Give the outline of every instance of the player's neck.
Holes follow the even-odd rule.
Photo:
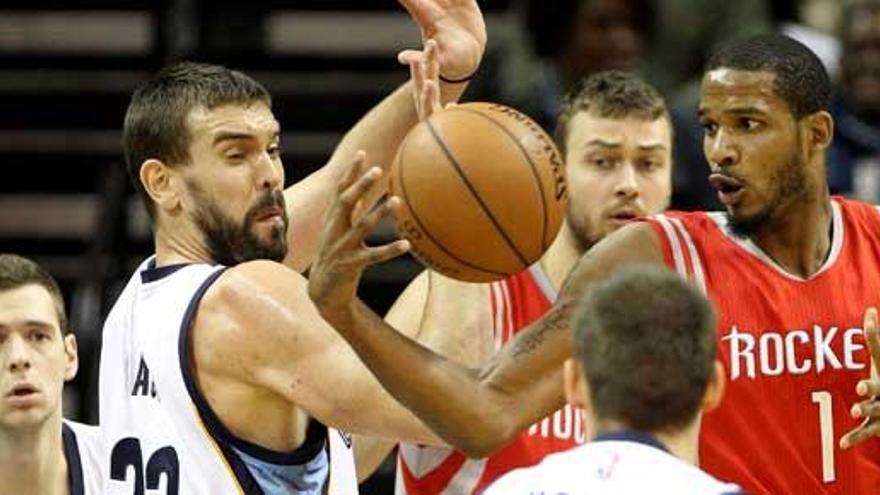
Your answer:
[[[698,441],[701,416],[685,428],[671,432],[650,432],[649,434],[662,444],[670,453],[688,463],[699,466]],[[591,416],[588,420],[592,422],[592,438],[613,433],[634,430],[630,426],[620,421],[605,419],[600,420]]]
[[[163,266],[182,263],[214,263],[204,243],[202,234],[191,225],[169,225],[158,227],[155,237],[156,266]]]
[[[673,432],[656,432],[651,434],[656,438],[674,455],[686,462],[695,466],[699,466],[699,449],[698,451],[700,421],[696,420],[684,429]]]
[[[564,282],[568,274],[583,254],[584,251],[581,245],[576,239],[574,234],[568,225],[567,221],[563,221],[560,231],[539,262],[556,290],[559,290]]]
[[[817,272],[825,262],[831,247],[832,209],[827,191],[813,199],[803,199],[785,206],[757,232],[751,236],[752,240],[775,261],[788,272],[801,277],[806,278]]]
[[[64,455],[60,417],[45,422],[42,426],[31,431],[5,431],[0,434],[0,472],[4,493],[13,493],[23,495],[65,495],[69,492],[67,463]]]

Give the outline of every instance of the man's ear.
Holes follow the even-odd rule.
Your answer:
[[[715,360],[712,373],[709,380],[701,402],[701,411],[706,412],[711,411],[719,406],[723,397],[726,385],[726,375],[723,364],[719,360]]]
[[[66,359],[64,377],[65,381],[70,381],[75,377],[78,371],[78,347],[76,337],[72,332],[63,337],[64,350]]]
[[[179,188],[177,186],[177,182],[174,178],[175,172],[172,168],[160,160],[154,159],[148,159],[142,163],[139,173],[139,179],[145,190],[155,204],[157,208],[168,211],[177,209],[180,205],[181,200]]]
[[[809,144],[811,149],[821,151],[827,149],[831,144],[833,138],[834,128],[834,124],[833,117],[826,111],[819,111],[802,118],[802,125],[805,126],[803,130],[809,138]]]
[[[587,384],[580,365],[574,358],[568,358],[564,364],[564,389],[567,402],[573,407],[579,410],[587,409],[589,402],[588,397]]]

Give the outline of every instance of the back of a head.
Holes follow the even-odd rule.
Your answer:
[[[559,114],[556,132],[556,141],[561,152],[565,154],[570,122],[579,112],[588,112],[598,117],[617,119],[629,118],[651,122],[663,117],[669,119],[668,112],[664,99],[653,87],[636,74],[624,71],[611,70],[600,72],[584,78],[566,97]]]
[[[271,97],[262,85],[243,73],[222,66],[189,62],[182,62],[165,67],[154,77],[144,82],[134,91],[126,113],[123,132],[123,146],[128,173],[144,201],[151,215],[155,216],[155,210],[139,179],[139,170],[144,161],[155,158],[169,165],[188,163],[190,134],[187,124],[187,118],[192,110],[200,107],[210,110],[222,105],[231,104],[248,105],[259,101],[271,106]]]
[[[67,321],[64,300],[60,289],[54,278],[41,266],[32,260],[15,254],[0,254],[0,292],[12,290],[29,285],[38,285],[45,289],[53,300],[58,317],[59,327],[64,335],[70,332]]]
[[[589,386],[591,408],[598,419],[619,421],[633,429],[647,432],[678,431],[688,426],[696,417],[714,366],[716,351],[714,312],[708,300],[678,275],[663,267],[645,265],[629,267],[619,270],[591,289],[583,298],[575,319],[575,347]]]
[[[774,91],[787,102],[792,113],[798,119],[819,111],[830,111],[831,103],[831,81],[819,57],[803,44],[787,36],[776,34],[767,34],[730,42],[719,49],[709,60],[706,67],[706,72],[722,69],[757,72],[767,72],[774,75]]]

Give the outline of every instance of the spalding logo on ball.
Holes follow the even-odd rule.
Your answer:
[[[468,103],[445,108],[413,128],[400,146],[390,173],[390,192],[401,198],[403,205],[397,218],[399,234],[411,242],[413,254],[428,267],[452,278],[472,282],[489,282],[522,271],[538,260],[554,240],[563,220],[567,198],[563,161],[552,139],[531,119],[517,110],[495,103]]]

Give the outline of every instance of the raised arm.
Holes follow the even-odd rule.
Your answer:
[[[618,267],[632,263],[664,263],[659,239],[651,227],[645,224],[630,225],[609,236],[588,252],[578,263],[567,281],[557,304],[542,318],[509,342],[490,364],[479,371],[466,368],[431,351],[399,333],[385,323],[356,297],[356,287],[364,267],[408,250],[408,243],[400,241],[381,247],[365,247],[362,242],[371,222],[350,222],[351,208],[366,191],[365,181],[379,181],[379,170],[373,169],[356,182],[350,181],[341,183],[337,204],[332,207],[327,218],[320,257],[312,268],[309,284],[309,293],[323,316],[350,344],[387,389],[444,440],[472,457],[485,457],[535,421],[555,411],[564,404],[561,373],[562,364],[572,351],[569,321],[573,307],[588,288]],[[399,208],[399,201],[392,197],[385,208]]]
[[[438,89],[428,86],[427,92],[438,91],[442,101],[446,103],[458,101],[468,82],[447,82],[465,79],[475,71],[479,65],[486,42],[486,33],[482,15],[475,0],[400,0],[421,29],[426,45],[425,53],[408,49],[399,55],[400,62],[409,65],[413,75],[413,80],[401,86],[371,110],[346,133],[326,165],[301,181],[289,187],[285,192],[290,221],[288,234],[290,250],[285,264],[298,271],[304,271],[315,258],[321,230],[321,221],[337,183],[350,163],[351,157],[359,150],[365,151],[373,162],[385,168],[390,165],[401,141],[418,120],[414,98],[425,98],[424,89],[415,84],[433,79],[432,74],[419,73],[424,67],[421,63],[426,54],[436,58],[436,69],[441,77]],[[426,69],[431,70],[433,58]]]

